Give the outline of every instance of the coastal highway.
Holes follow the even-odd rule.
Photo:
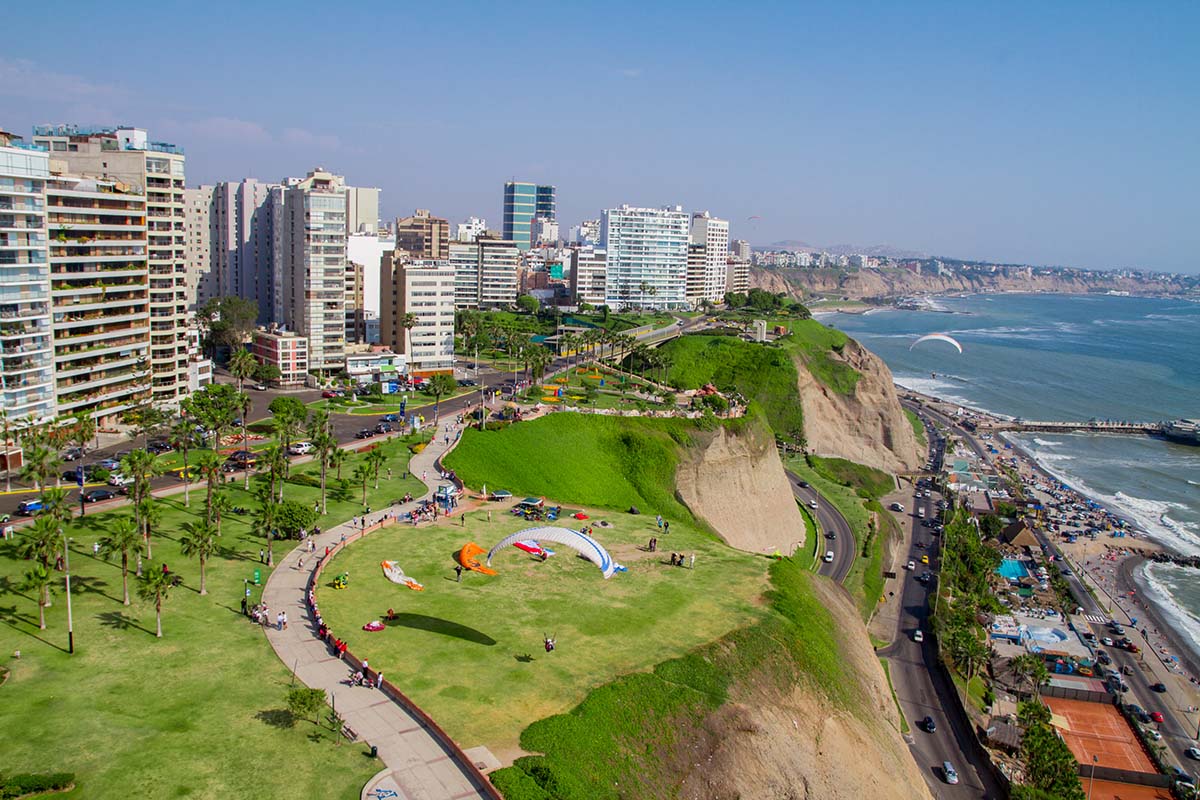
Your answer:
[[[1125,668],[1134,674],[1124,677],[1130,690],[1122,695],[1123,702],[1137,704],[1149,713],[1158,712],[1164,716],[1164,724],[1151,725],[1162,734],[1162,743],[1167,746],[1171,756],[1168,760],[1194,774],[1196,763],[1186,756],[1186,750],[1196,745],[1195,736],[1198,727],[1180,713],[1178,703],[1173,703],[1168,695],[1150,691],[1149,685],[1160,680],[1145,668],[1145,659],[1157,658],[1152,652],[1147,656],[1144,646],[1141,653],[1134,654],[1117,647],[1100,645],[1113,658],[1113,668],[1118,670]],[[929,416],[963,439],[981,459],[988,460],[987,447],[970,432],[962,428],[951,418],[927,406],[902,401],[905,406]],[[1109,619],[1110,614],[1088,590],[1075,570],[1071,570],[1071,574],[1065,577],[1074,596],[1081,604],[1084,614],[1093,618]],[[1061,552],[1042,531],[1035,529],[1035,533],[1044,551],[1061,559]],[[1098,639],[1108,636],[1117,638],[1104,624],[1090,624],[1091,629]],[[1146,644],[1138,632],[1126,624],[1126,634],[1141,646]],[[1148,621],[1139,620],[1139,627]]]
[[[854,562],[857,550],[856,540],[849,524],[836,508],[812,488],[806,484],[802,487],[803,479],[791,471],[786,471],[794,497],[812,512],[810,502],[816,502],[817,506],[815,513],[823,540],[818,546],[818,557],[822,558],[827,550],[834,551],[834,562],[826,563],[822,559],[818,573],[839,583],[844,580]],[[830,533],[836,534],[833,539],[829,538]]]

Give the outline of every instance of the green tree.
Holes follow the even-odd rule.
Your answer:
[[[526,294],[522,294],[516,298],[516,306],[521,312],[532,315],[536,314],[540,308],[540,304],[536,297]]]
[[[80,411],[73,415],[73,423],[70,428],[70,440],[72,444],[80,448],[81,453],[85,450],[88,444],[97,435],[97,422],[88,412]]]
[[[1021,752],[1025,765],[1027,782],[1034,787],[1045,791],[1062,800],[1085,800],[1078,774],[1078,761],[1065,743],[1049,725],[1036,724],[1025,730],[1022,739]]]
[[[341,482],[341,470],[348,457],[348,451],[336,446],[330,451],[328,456],[329,466],[336,470],[336,479]]]
[[[1049,724],[1051,719],[1051,712],[1043,703],[1037,700],[1028,700],[1018,702],[1018,722],[1024,729],[1039,724]]]
[[[297,438],[306,425],[308,418],[308,411],[304,404],[297,398],[289,396],[281,396],[274,399],[268,407],[273,417],[273,425],[280,442],[286,451]],[[283,475],[287,475],[286,464]]]
[[[405,348],[404,352],[411,353],[411,330],[419,324],[419,317],[414,313],[404,313],[399,318],[399,325],[405,330]]]
[[[145,508],[145,502],[150,494],[151,481],[159,472],[154,455],[145,450],[134,450],[120,461],[120,471],[123,476],[132,480],[128,488],[136,525],[145,538],[147,548],[146,559],[152,558],[152,553],[149,536],[142,517],[142,512]]]
[[[156,638],[162,638],[162,607],[175,583],[176,576],[167,572],[165,563],[157,568],[151,567],[140,577],[138,584],[138,594],[141,599],[154,603],[156,615]]]
[[[258,308],[256,302],[235,296],[229,296],[211,299],[203,305],[197,315],[197,319],[205,333],[204,339],[206,347],[214,359],[218,347],[237,348],[248,340],[255,327],[258,315]]]
[[[38,563],[25,573],[21,586],[22,590],[36,593],[38,598],[39,618],[39,629],[46,630],[45,609],[49,604],[49,599],[55,580],[53,573],[45,565]]]
[[[277,504],[274,500],[273,491],[268,488],[264,487],[255,495],[259,501],[259,507],[252,522],[252,533],[263,538],[267,541],[267,566],[273,566],[273,541],[276,535],[277,514],[282,504]]]
[[[170,442],[182,455],[182,469],[181,476],[184,482],[184,507],[190,507],[189,486],[192,478],[188,460],[190,451],[197,446],[197,434],[194,421],[188,417],[184,416],[176,420],[172,425],[169,431]]]
[[[381,467],[386,463],[387,459],[385,451],[380,447],[376,447],[366,454],[365,461],[372,468],[374,479],[374,487],[377,491],[379,487],[379,475]]]
[[[150,403],[145,403],[125,412],[123,416],[124,422],[131,427],[130,438],[134,441],[142,439],[144,447],[150,435],[161,428],[167,423],[168,418],[165,411]]]
[[[100,550],[101,555],[107,560],[119,554],[121,561],[122,580],[123,588],[123,602],[126,606],[130,605],[130,597],[128,584],[129,564],[130,554],[137,551],[140,537],[134,521],[128,517],[121,516],[114,519],[107,525],[108,533],[99,540]]]
[[[302,686],[297,686],[289,689],[286,698],[287,708],[294,718],[310,721],[319,725],[319,714],[326,704],[326,692],[322,689],[315,689]]]
[[[251,406],[250,398],[244,391],[244,381],[255,376],[258,368],[258,362],[246,349],[237,349],[233,353],[229,363],[229,371],[236,379],[241,402],[240,422],[242,446],[247,446],[248,442],[246,430],[247,426],[247,419]],[[244,472],[244,488],[249,491],[249,469]]]
[[[200,596],[207,595],[206,582],[206,566],[209,558],[217,552],[220,533],[216,526],[206,520],[202,519],[183,523],[183,534],[180,539],[180,548],[183,555],[189,558],[194,557],[199,560],[200,568]]]
[[[283,502],[283,491],[288,463],[287,454],[279,444],[272,444],[259,453],[259,469],[266,469],[269,487],[275,502]]]
[[[256,373],[256,378],[263,383],[269,385],[279,380],[282,376],[281,370],[276,365],[270,364],[260,364]]]
[[[234,386],[227,384],[213,383],[192,394],[185,402],[185,409],[213,438],[211,447],[214,451],[219,449],[222,436],[231,428],[243,405],[240,392]]]
[[[364,462],[357,465],[353,473],[353,478],[355,482],[361,484],[362,495],[361,503],[365,508],[366,502],[367,486],[372,474],[371,466]]]
[[[432,376],[429,380],[425,390],[435,398],[435,419],[434,424],[436,425],[440,418],[440,400],[442,397],[452,393],[458,388],[457,383],[451,374],[445,373],[439,373]]]
[[[198,473],[206,482],[206,518],[209,522],[213,521],[214,495],[221,482],[223,460],[217,452],[210,450],[200,453],[197,458],[196,469]]]
[[[61,467],[61,460],[57,453],[48,445],[39,443],[23,448],[23,461],[19,473],[21,480],[34,485],[35,490],[44,492],[50,479]]]
[[[274,527],[278,534],[287,538],[299,538],[299,532],[303,529],[307,530],[311,528],[318,518],[318,514],[312,507],[294,500],[289,500],[276,504],[273,519]]]

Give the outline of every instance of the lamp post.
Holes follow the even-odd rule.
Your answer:
[[[64,560],[65,582],[68,622],[68,650],[69,654],[74,654],[73,620],[71,598],[70,570],[69,563],[69,540],[60,526],[58,533],[63,536],[64,546]]]
[[[1098,755],[1092,755],[1092,763],[1088,791],[1088,800],[1091,800],[1092,790],[1094,783],[1094,773],[1098,759]]]

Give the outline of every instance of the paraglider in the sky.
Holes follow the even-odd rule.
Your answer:
[[[492,547],[487,555],[486,562],[490,568],[493,556],[518,542],[533,540],[540,544],[546,542],[555,542],[571,548],[600,568],[607,580],[617,569],[617,566],[605,549],[595,540],[581,532],[565,528],[553,527],[540,527],[518,531],[503,539]]]
[[[960,354],[963,353],[963,348],[959,342],[947,334],[941,333],[933,333],[919,337],[910,347],[911,350],[921,343],[928,341],[943,341],[955,347]]]

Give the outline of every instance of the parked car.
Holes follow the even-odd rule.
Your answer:
[[[32,516],[44,509],[44,503],[40,500],[29,500],[20,502],[17,507],[16,511],[17,515]]]
[[[890,506],[890,510],[897,512],[904,512],[904,505],[898,502],[893,502]]]
[[[321,397],[327,399],[338,397],[339,393],[332,390],[326,390],[322,391]]]
[[[1153,722],[1161,724],[1165,721],[1164,715],[1161,712],[1155,711],[1149,713],[1150,718]]]
[[[252,388],[257,391],[266,391],[268,388],[266,384],[262,383],[255,383]]]
[[[943,775],[947,784],[954,785],[958,784],[959,780],[957,772],[949,761],[944,761],[942,767]]]
[[[366,439],[371,438],[375,435],[375,431],[371,429],[362,429],[353,436],[357,439]]]
[[[291,444],[288,449],[289,454],[294,455],[305,455],[312,451],[314,446],[311,442],[303,441]]]
[[[62,458],[65,461],[76,461],[83,457],[84,454],[83,449],[77,446],[72,446],[63,451]]]
[[[134,481],[133,477],[126,476],[119,473],[113,473],[108,480],[108,484],[112,486],[121,487],[132,485]]]
[[[153,440],[147,444],[147,451],[156,455],[173,451],[174,447],[166,440]]]
[[[95,488],[84,493],[82,497],[84,502],[91,503],[109,500],[116,497],[116,493],[111,490],[103,488]]]
[[[1148,687],[1153,691],[1157,693],[1163,693],[1167,692],[1167,688],[1165,684],[1160,682],[1153,684]]]
[[[390,423],[382,422],[376,425],[374,429],[379,434],[389,433],[393,431],[393,427]]]

